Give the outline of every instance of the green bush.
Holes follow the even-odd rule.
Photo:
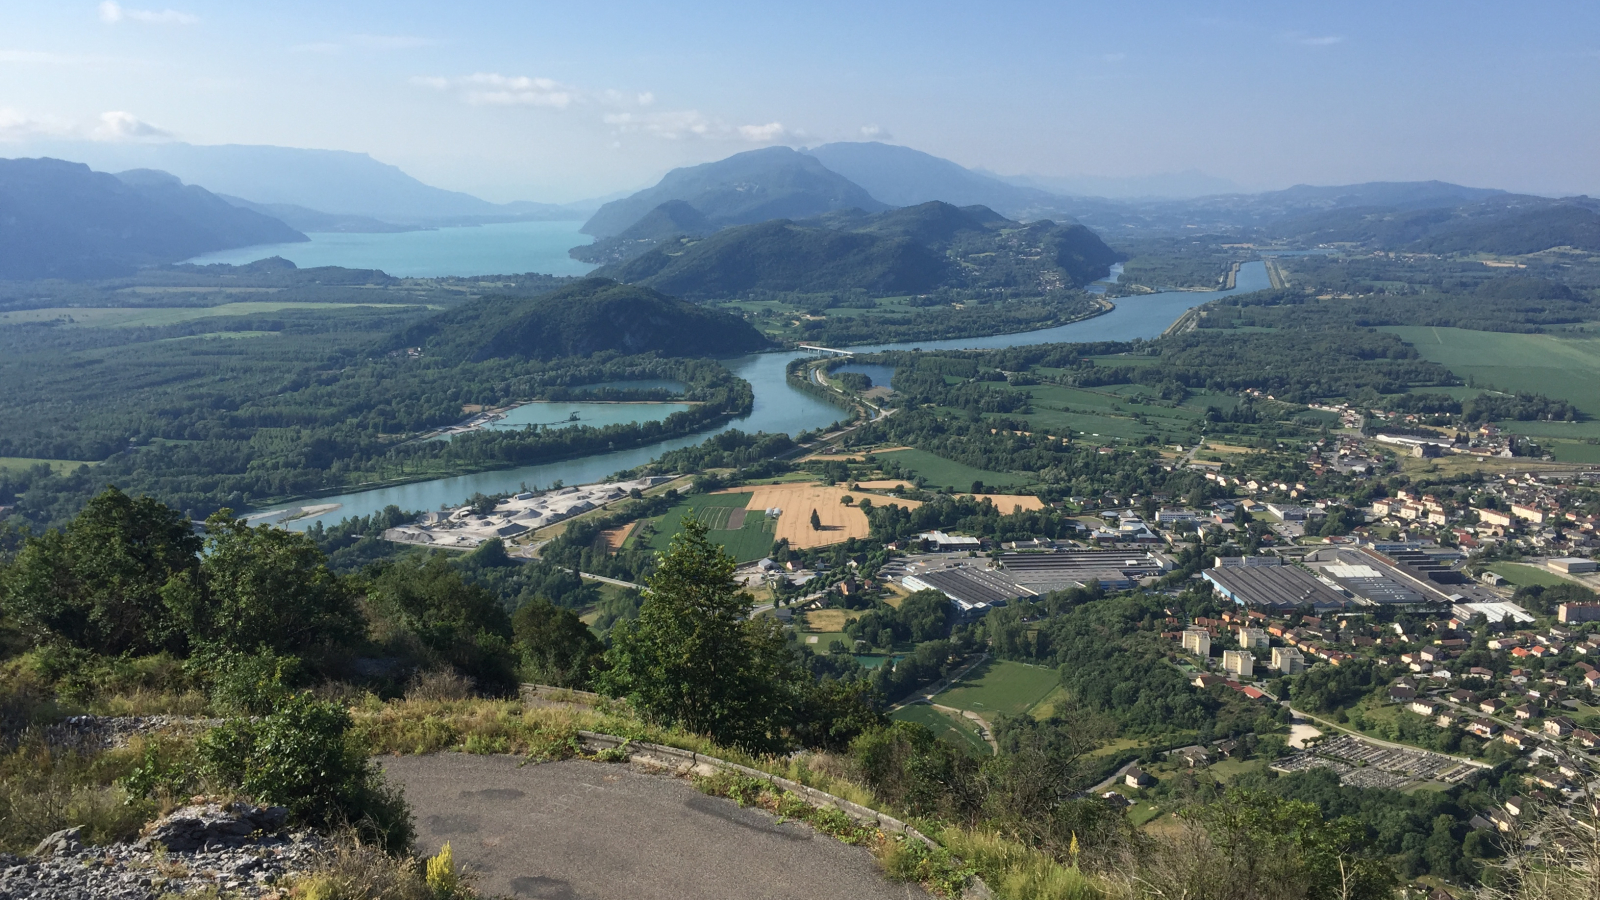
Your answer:
[[[257,720],[234,719],[203,736],[198,745],[201,772],[212,782],[238,789],[259,802],[283,805],[296,822],[316,827],[349,826],[394,853],[409,847],[413,837],[410,815],[398,793],[385,786],[380,774],[350,738],[351,717],[343,707],[302,694],[284,699],[272,713]]]

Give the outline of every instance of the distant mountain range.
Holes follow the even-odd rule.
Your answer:
[[[827,144],[804,151],[830,169],[860,185],[873,197],[890,206],[907,207],[933,201],[941,201],[958,206],[982,205],[1007,215],[1019,215],[1031,210],[1058,206],[1063,198],[1044,190],[1011,184],[991,176],[967,169],[955,163],[911,148],[874,142],[843,142]]]
[[[723,229],[703,238],[683,237],[662,243],[631,259],[600,268],[595,274],[693,299],[737,297],[755,292],[809,292],[862,290],[873,296],[928,293],[940,289],[1019,289],[1034,295],[1081,286],[1106,275],[1119,256],[1087,228],[1044,221],[1027,224],[1011,221],[983,206],[958,207],[937,201],[871,214],[853,208],[802,221],[780,219]]]
[[[620,284],[604,278],[590,277],[533,298],[499,296],[470,301],[402,330],[390,342],[391,349],[421,347],[425,355],[473,361],[495,358],[554,358],[614,351],[629,355],[653,352],[672,357],[724,355],[768,348],[771,343],[741,318],[669,297],[646,287]]]
[[[235,206],[196,185],[186,185],[168,173],[137,169],[118,176],[90,170],[86,165],[51,159],[0,159],[0,278],[14,280],[49,278],[75,279],[121,275],[143,266],[176,262],[206,252],[258,244],[306,241],[306,236],[275,218]]]
[[[293,207],[332,215],[350,225],[352,216],[375,220],[387,231],[396,226],[446,226],[522,220],[576,220],[591,212],[593,207],[526,202],[496,204],[465,193],[429,186],[392,165],[381,163],[364,153],[258,145],[196,145],[178,142],[144,143],[59,142],[26,146],[28,152],[81,162],[103,171],[145,168],[162,170],[221,195],[243,199],[250,204]]]
[[[773,146],[670,172],[653,187],[601,204],[490,203],[467,194],[434,188],[364,154],[265,146],[64,142],[60,146],[97,167],[131,173],[117,187],[109,174],[86,180],[89,169],[28,170],[37,160],[11,160],[7,222],[18,238],[0,251],[10,261],[7,273],[104,274],[218,249],[305,239],[303,232],[386,232],[428,227],[591,216],[582,228],[598,239],[571,254],[630,278],[650,278],[707,292],[714,285],[824,284],[874,285],[949,284],[948,272],[931,269],[913,278],[907,269],[922,251],[858,225],[873,214],[937,201],[957,208],[984,207],[1015,223],[1049,221],[1060,229],[1075,223],[1119,239],[1166,233],[1223,234],[1233,240],[1352,245],[1426,252],[1526,253],[1562,246],[1594,250],[1600,204],[1583,197],[1557,200],[1439,182],[1379,182],[1171,199],[1064,196],[1072,180],[995,176],[908,148],[874,142],[825,144],[805,151]],[[762,263],[718,280],[696,273],[727,247],[769,254]],[[825,276],[781,279],[780,250],[799,259],[844,254]],[[722,230],[779,221],[788,223],[726,238],[712,238]],[[1167,187],[1208,185],[1199,173],[1183,173]],[[659,247],[673,259],[638,263]],[[1063,285],[1077,277],[1062,267]]]
[[[781,218],[803,218],[838,209],[859,208],[872,213],[888,207],[870,195],[864,188],[826,167],[814,158],[787,147],[776,146],[736,154],[720,161],[672,170],[655,186],[604,205],[582,226],[582,232],[604,239],[624,232],[666,201],[685,201],[710,223],[720,227],[752,223]]]

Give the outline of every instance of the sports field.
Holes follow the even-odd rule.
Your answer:
[[[847,623],[859,617],[862,613],[839,609],[808,610],[800,614],[804,619],[804,631],[822,633],[837,632],[842,633]]]
[[[911,704],[889,714],[893,720],[917,723],[926,726],[937,737],[966,751],[973,756],[989,756],[992,751],[988,744],[981,738],[973,725],[962,717],[951,715],[926,704]]]
[[[990,659],[986,661],[953,687],[939,694],[935,699],[940,704],[979,713],[987,718],[995,714],[1016,715],[1024,713],[1051,692],[1061,682],[1058,673],[1052,669]]]
[[[1529,565],[1505,562],[1500,562],[1486,566],[1489,570],[1503,577],[1516,586],[1531,586],[1552,587],[1574,583],[1553,572]]]

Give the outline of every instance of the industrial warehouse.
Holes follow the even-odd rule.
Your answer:
[[[1201,576],[1215,587],[1216,592],[1240,605],[1252,608],[1284,611],[1309,606],[1318,612],[1343,609],[1350,604],[1345,597],[1310,573],[1296,566],[1272,565],[1222,566],[1204,571]]]

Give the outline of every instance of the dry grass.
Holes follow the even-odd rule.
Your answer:
[[[1012,514],[1018,506],[1024,511],[1037,511],[1045,508],[1044,502],[1038,497],[1030,495],[990,494],[967,494],[962,496],[971,497],[979,501],[986,500],[990,501],[1002,515]]]
[[[805,630],[812,632],[823,633],[843,632],[846,623],[859,617],[860,613],[853,613],[840,609],[807,610],[804,614]]]
[[[436,895],[426,882],[414,860],[392,858],[375,847],[347,838],[325,857],[317,869],[293,880],[289,896],[297,900],[436,900]]]
[[[886,490],[890,491],[901,490],[910,490],[912,486],[910,482],[902,480],[874,480],[857,482],[857,487],[864,490]]]
[[[791,548],[806,549],[831,545],[853,538],[867,538],[870,530],[866,515],[854,505],[846,505],[840,501],[846,496],[855,496],[846,487],[817,484],[793,483],[759,486],[754,489],[747,507],[752,510],[778,508],[784,512],[777,519],[774,540],[788,539]],[[875,505],[897,505],[907,508],[920,506],[920,502],[888,498],[873,498]],[[810,520],[811,510],[816,510],[822,526],[820,530],[813,529]]]

